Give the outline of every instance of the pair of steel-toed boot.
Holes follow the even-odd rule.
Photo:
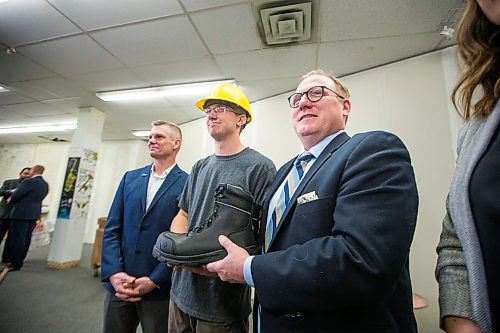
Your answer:
[[[187,233],[178,233],[167,231],[160,234],[153,249],[153,255],[158,261],[178,265],[198,266],[223,259],[227,254],[226,250],[220,245],[218,239],[219,235],[224,235],[237,245],[246,249],[251,254],[258,253],[258,215],[260,211],[251,194],[237,186],[229,184],[221,184],[216,188],[214,209],[212,215],[201,224]]]

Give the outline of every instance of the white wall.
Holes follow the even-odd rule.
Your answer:
[[[439,237],[447,192],[454,164],[454,152],[456,132],[459,125],[449,106],[449,91],[454,78],[454,52],[449,49],[342,78],[351,91],[353,105],[347,128],[348,134],[377,129],[381,129],[393,132],[400,136],[409,149],[415,171],[420,198],[419,216],[410,260],[414,291],[429,299],[430,304],[427,308],[415,311],[421,332],[438,332],[437,284],[433,276],[436,259],[435,250]],[[287,98],[290,92],[252,104],[253,120],[242,133],[242,142],[268,156],[279,167],[297,153],[300,145],[291,127],[291,121]],[[89,216],[85,237],[86,242],[93,242],[98,217],[106,216],[118,183],[126,170],[142,166],[150,162],[145,143],[141,141],[103,142],[100,149],[96,172],[95,185],[89,209]],[[12,145],[0,146],[0,179],[14,178],[23,166],[38,163],[46,166],[46,176],[51,186],[51,192],[46,200],[51,208],[57,207],[67,159],[68,144],[53,143],[40,145]],[[213,152],[213,143],[206,130],[203,118],[180,126],[183,132],[183,143],[178,158],[179,166],[189,172],[195,161]],[[55,214],[56,209],[51,209],[51,214]]]

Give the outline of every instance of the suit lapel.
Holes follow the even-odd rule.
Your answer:
[[[141,204],[141,208],[143,213],[144,214],[146,210],[147,200],[147,185],[148,187],[149,178],[152,166],[151,165],[145,167],[141,170],[141,174],[139,180],[139,196]]]
[[[163,182],[161,186],[155,195],[148,209],[145,213],[145,215],[153,208],[158,201],[167,191],[175,182],[179,177],[180,171],[179,167],[176,165],[169,173]]]
[[[345,132],[340,134],[331,141],[325,148],[308,171],[297,187],[290,200],[281,218],[281,220],[275,233],[275,236],[279,231],[283,224],[288,222],[288,216],[292,209],[296,204],[297,198],[301,195],[304,188],[327,160],[332,156],[334,152],[350,139],[350,138]],[[293,160],[289,163],[293,165]],[[290,165],[288,169],[291,169],[291,165]],[[271,245],[274,240],[274,236]]]

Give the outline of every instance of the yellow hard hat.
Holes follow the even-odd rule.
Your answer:
[[[248,100],[242,91],[236,87],[230,84],[226,83],[221,83],[212,89],[212,90],[207,97],[196,102],[196,106],[203,111],[205,106],[205,103],[209,100],[217,100],[222,101],[229,102],[236,105],[240,107],[245,111],[247,116],[246,123],[250,123],[252,116],[250,109],[250,105]]]

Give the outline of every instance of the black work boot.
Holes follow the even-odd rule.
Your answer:
[[[167,231],[160,234],[153,249],[153,255],[159,262],[167,262],[174,265],[188,265],[192,266],[205,264],[223,259],[227,255],[227,251],[220,245],[218,239],[219,235],[225,235],[233,242],[246,250],[251,254],[257,253],[258,249],[256,244],[257,236],[257,227],[259,210],[250,193],[237,186],[226,184],[221,184],[216,189],[214,210],[211,216],[201,224],[188,233],[178,233]]]

